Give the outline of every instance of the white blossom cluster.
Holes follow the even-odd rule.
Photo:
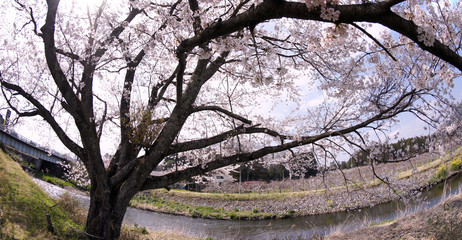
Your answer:
[[[423,27],[419,27],[417,30],[419,34],[418,36],[418,40],[424,43],[424,45],[429,46],[433,46],[435,40],[435,36],[432,34],[430,30],[426,29]]]
[[[64,178],[76,185],[77,187],[84,188],[84,189],[90,186],[90,180],[86,169],[84,165],[81,161],[78,161],[74,162],[67,162],[63,163],[64,174]]]
[[[340,152],[347,152],[355,143],[363,147],[373,141],[397,121],[397,109],[417,115],[431,123],[443,120],[441,116],[448,116],[452,82],[461,74],[450,65],[420,48],[408,38],[388,31],[376,32],[376,25],[362,24],[352,25],[331,23],[338,21],[342,13],[333,7],[342,4],[359,3],[361,1],[305,0],[308,11],[318,11],[323,22],[284,18],[264,21],[251,30],[247,26],[237,31],[214,38],[185,51],[185,63],[182,81],[183,93],[192,89],[191,83],[214,64],[224,52],[229,52],[224,65],[201,86],[199,94],[191,103],[194,107],[215,106],[225,111],[197,111],[189,116],[173,144],[205,138],[210,138],[234,129],[267,129],[258,133],[228,134],[224,140],[201,149],[178,153],[189,160],[179,165],[179,170],[194,166],[207,167],[210,162],[230,156],[299,141],[317,135],[325,134],[325,138],[313,144],[297,147],[294,153],[311,152],[318,162],[328,162],[336,159]],[[220,24],[231,18],[254,7],[264,1],[199,1],[199,9],[192,12],[188,1],[109,1],[89,7],[76,0],[62,2],[58,11],[55,38],[58,60],[71,89],[80,101],[83,89],[92,88],[93,117],[88,119],[101,133],[102,152],[115,151],[120,139],[121,128],[120,118],[134,116],[146,108],[153,93],[164,93],[152,112],[151,121],[168,118],[177,105],[178,53],[182,43],[203,38],[202,28],[214,33],[213,26],[220,30]],[[44,60],[43,42],[39,35],[46,16],[46,1],[24,1],[25,7],[14,5],[0,9],[7,18],[0,23],[0,28],[8,33],[1,36],[0,63],[2,77],[24,88],[30,95],[40,100],[74,141],[80,145],[79,131],[65,107],[66,102],[59,92]],[[429,47],[439,41],[454,50],[461,49],[462,15],[460,2],[411,0],[393,6],[392,11],[415,23],[418,28],[418,40]],[[32,112],[34,106],[16,94],[5,91],[6,98],[21,111]],[[359,130],[351,134],[329,136],[330,133],[356,126],[378,116],[389,118],[366,124],[367,130]],[[303,169],[303,160],[286,156],[291,162],[292,175]],[[82,62],[95,65],[89,82],[81,77],[85,69]],[[121,98],[130,100],[129,113],[120,114]],[[161,129],[146,138],[145,149],[152,145]],[[127,20],[126,16],[132,8],[144,10],[134,18]],[[128,71],[136,71],[133,84],[124,84]],[[459,131],[459,126],[447,124],[445,128],[451,134]],[[279,161],[277,157],[267,155],[263,161]],[[131,129],[139,127],[142,121],[133,120]],[[68,178],[78,181],[86,177],[73,175]],[[138,65],[134,64],[138,56],[144,56]],[[31,18],[30,8],[34,9],[33,14],[36,28]],[[124,31],[115,38],[115,29]],[[226,111],[238,115],[240,119],[229,115]],[[13,16],[8,11],[19,11]],[[9,107],[3,101],[1,107]],[[374,40],[363,32],[370,33]],[[101,57],[96,54],[105,51]],[[242,3],[242,8],[236,9]]]
[[[306,5],[309,10],[319,7],[321,8],[321,13],[320,17],[325,20],[332,21],[334,22],[337,21],[340,15],[340,11],[336,10],[333,8],[328,7],[328,5],[334,5],[339,3],[339,0],[305,0]]]

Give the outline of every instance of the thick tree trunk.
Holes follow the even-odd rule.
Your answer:
[[[118,239],[120,235],[120,231],[123,219],[130,200],[133,196],[122,196],[116,193],[112,193],[108,190],[106,191],[92,191],[90,205],[87,218],[86,231],[91,240],[102,239],[109,240]]]

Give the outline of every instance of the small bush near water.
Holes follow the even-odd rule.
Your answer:
[[[456,157],[451,161],[450,166],[450,170],[455,171],[459,171],[457,170],[461,169],[462,165],[462,154],[461,154],[457,157]]]
[[[446,164],[442,164],[437,170],[431,179],[430,182],[436,182],[442,179],[444,179],[448,177],[449,175]]]

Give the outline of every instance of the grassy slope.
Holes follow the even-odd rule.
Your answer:
[[[230,200],[249,201],[262,199],[265,200],[271,199],[283,201],[288,198],[299,196],[314,194],[323,194],[329,190],[324,188],[322,189],[318,189],[306,191],[271,192],[269,193],[216,193],[202,192],[193,192],[185,190],[172,189],[168,191],[164,189],[158,189],[151,191],[154,193],[167,193],[183,197],[201,198],[219,200]],[[448,165],[450,164],[452,160],[462,156],[462,147],[460,147],[451,154],[438,158],[436,158],[432,161],[423,164],[417,167],[415,173],[413,169],[396,173],[397,179],[403,179],[411,177],[413,174],[420,173],[437,168],[444,163]],[[378,179],[374,179],[364,183],[363,187],[372,187],[383,183]],[[343,185],[329,188],[330,191],[335,190],[346,190],[347,186]],[[352,184],[347,184],[349,188],[356,188],[356,183]],[[458,171],[459,169],[453,169],[453,171]]]
[[[301,197],[305,195],[324,194],[328,189],[318,189],[307,191],[292,192],[248,193],[213,193],[195,192],[173,189],[169,191],[162,189],[156,189],[139,194],[129,203],[136,208],[148,209],[154,211],[206,218],[229,219],[254,219],[283,218],[293,216],[293,212],[288,212],[283,214],[269,213],[264,213],[256,211],[238,211],[219,209],[208,207],[195,206],[173,201],[163,200],[162,195],[168,194],[182,198],[197,198],[214,201],[241,201],[268,200],[278,200],[282,202],[295,197]],[[415,171],[412,169],[395,173],[397,179],[404,179],[412,177],[415,173],[422,173],[428,171],[433,171],[434,176],[427,184],[438,181],[448,176],[448,174],[440,174],[443,165],[445,171],[451,173],[458,172],[462,166],[462,147],[458,147],[455,151],[444,156],[418,166]],[[363,187],[374,187],[383,183],[378,179],[374,179],[363,183]],[[346,186],[337,186],[329,189],[339,191],[346,190]],[[350,188],[356,188],[356,183],[348,186]],[[458,158],[457,167],[453,166]]]
[[[256,208],[252,211],[239,211],[238,209],[230,210],[218,209],[206,206],[195,206],[172,201],[166,201],[155,195],[139,195],[135,196],[130,203],[133,207],[159,212],[174,214],[178,214],[187,216],[196,217],[218,219],[261,219],[284,218],[291,217],[294,213],[292,210],[284,214],[268,213],[259,212]],[[215,201],[219,201],[219,199],[215,199]]]
[[[0,149],[0,239],[71,239],[77,237],[76,233],[70,230],[71,226],[76,229],[82,228],[74,223],[69,217],[67,213],[58,206],[56,206],[56,202],[40,189],[26,173],[21,168],[19,164],[13,161]],[[50,214],[54,227],[54,234],[47,230],[46,214]]]
[[[450,198],[433,208],[421,211],[406,217],[397,219],[380,225],[363,228],[350,232],[344,233],[338,232],[326,237],[327,240],[367,240],[371,239],[384,240],[421,239],[450,240],[461,239],[462,233],[462,206],[462,194]]]
[[[38,187],[28,174],[25,173],[17,162],[14,161],[0,149],[0,239],[31,239],[35,240],[64,239],[86,239],[83,232],[83,228],[86,218],[86,211],[79,207],[79,201],[66,194],[56,201],[52,199]],[[173,233],[169,232],[150,232],[144,228],[125,226],[122,229],[120,240],[192,240],[193,238],[177,232]],[[46,213],[50,214],[54,227],[54,234],[47,230]],[[55,182],[57,179],[51,179]]]

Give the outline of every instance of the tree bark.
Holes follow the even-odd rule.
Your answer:
[[[88,213],[86,225],[86,231],[89,238],[93,240],[100,239],[106,239],[108,240],[119,239],[122,222],[130,200],[133,197],[126,194],[117,193],[108,189],[101,189],[96,191],[98,192],[91,195],[90,206]]]
[[[273,130],[261,127],[243,125],[215,136],[173,144],[189,116],[193,113],[201,111],[215,111],[250,125],[252,121],[218,106],[195,106],[194,104],[202,86],[225,64],[229,51],[222,52],[218,58],[199,59],[191,76],[185,75],[187,55],[196,47],[205,47],[211,40],[231,34],[273,19],[290,18],[332,22],[320,17],[321,8],[308,9],[304,3],[284,1],[265,1],[239,14],[234,14],[231,18],[218,21],[202,29],[200,16],[194,19],[194,36],[183,40],[176,50],[178,61],[178,65],[172,75],[161,84],[154,86],[148,104],[150,111],[159,103],[170,85],[176,84],[176,105],[153,143],[149,142],[145,157],[136,158],[142,146],[130,141],[130,126],[131,94],[134,81],[136,68],[146,54],[142,49],[134,59],[126,59],[128,68],[124,82],[124,90],[120,102],[120,126],[121,143],[107,170],[103,164],[100,147],[100,136],[95,119],[93,83],[96,64],[125,29],[124,24],[115,27],[90,57],[80,60],[84,67],[82,78],[84,85],[80,94],[76,94],[60,64],[55,43],[55,22],[60,0],[48,0],[48,9],[45,25],[41,28],[47,64],[54,81],[62,97],[61,105],[73,118],[80,135],[82,147],[71,139],[59,125],[49,110],[19,86],[5,82],[1,78],[2,86],[15,91],[35,106],[39,114],[48,122],[63,143],[83,161],[91,178],[90,205],[86,225],[87,234],[92,239],[119,239],[123,219],[130,200],[139,190],[163,187],[187,178],[230,165],[248,162],[265,156],[332,137],[345,135],[366,127],[375,122],[393,117],[407,109],[419,92],[413,90],[403,95],[395,104],[372,117],[356,125],[333,131],[326,131],[315,136],[307,136],[294,140]],[[406,36],[425,50],[450,63],[457,68],[462,70],[462,57],[438,41],[432,46],[426,46],[420,42],[416,24],[392,12],[390,8],[404,0],[391,0],[373,3],[350,5],[333,5],[333,9],[342,12],[336,24],[343,23],[368,22],[381,24]],[[150,177],[150,173],[166,156],[196,149],[204,148],[243,134],[264,134],[275,137],[282,142],[278,145],[268,145],[252,152],[240,152],[230,156],[220,156],[212,162],[177,171],[161,176]],[[123,23],[129,23],[144,10],[132,8]],[[200,8],[197,0],[188,1],[191,9],[194,13]],[[295,173],[290,169],[290,178]],[[244,1],[237,9],[245,5]],[[188,76],[188,81],[184,80],[184,76]]]

